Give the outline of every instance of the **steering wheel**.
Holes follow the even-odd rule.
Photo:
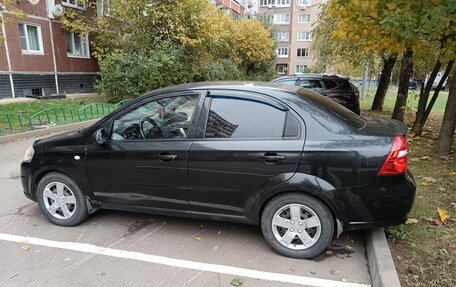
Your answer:
[[[151,134],[155,136],[162,137],[163,137],[163,133],[161,129],[158,125],[156,121],[150,117],[143,117],[139,122],[139,130],[143,138],[145,139],[149,138],[147,136]],[[152,124],[152,128],[147,132],[147,135],[144,131],[143,126],[145,122],[150,122],[148,123]]]

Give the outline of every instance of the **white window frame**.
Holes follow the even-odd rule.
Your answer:
[[[90,59],[90,46],[88,36],[89,35],[85,35],[79,34],[81,38],[81,44],[82,42],[83,37],[85,38],[87,45],[87,55],[77,55],[68,53],[68,50],[67,53],[67,57],[73,58],[77,58]],[[72,47],[74,51],[75,49],[75,42],[74,37],[75,39],[75,33],[73,32],[67,31],[63,31],[66,33],[70,33],[71,35]],[[66,34],[65,36],[65,48],[66,46]]]
[[[308,67],[308,65],[302,64],[297,64],[295,67],[295,73],[297,74],[301,74],[307,72],[305,71]]]
[[[24,25],[24,31],[27,48],[28,49],[22,49],[22,44],[20,43],[22,54],[35,55],[44,55],[44,51],[42,37],[41,26],[38,24],[22,22],[18,22],[18,29],[20,30],[20,25]],[[32,26],[37,28],[38,37],[38,41],[40,50],[30,50],[29,47],[29,40],[27,26]],[[20,38],[20,32],[19,33],[19,40]]]
[[[275,6],[278,7],[290,7],[290,0],[276,0],[275,3],[276,1]]]
[[[305,14],[299,14],[298,21],[298,23],[310,23],[311,19],[311,14],[307,13]]]
[[[288,49],[289,51],[288,47],[278,47],[276,50],[277,58],[288,58]]]
[[[310,56],[310,49],[308,48],[297,48],[297,51],[296,56],[299,58],[309,58]],[[299,50],[303,50],[301,52],[301,55],[299,55]]]
[[[277,74],[282,75],[286,75],[288,70],[288,68],[287,64],[277,64],[276,70],[277,72]],[[279,67],[282,67],[282,69],[279,69]]]
[[[275,4],[275,0],[260,0],[259,5],[261,7],[266,7],[270,5],[273,6]]]
[[[310,0],[299,0],[298,5],[301,7],[308,7],[312,5],[312,1]]]
[[[278,25],[283,24],[289,24],[290,22],[290,14],[288,13],[282,13],[280,14],[274,14],[274,24]],[[287,22],[286,19],[287,17],[288,19],[288,21]],[[284,18],[285,18],[285,19],[281,19]],[[281,21],[284,20],[285,20],[285,21]],[[286,16],[288,15],[288,17]]]
[[[299,31],[297,37],[297,41],[308,41],[308,42],[312,41],[312,37],[311,32],[307,31]],[[300,37],[303,35],[308,35],[308,39],[307,37]]]
[[[110,0],[98,0],[96,1],[97,5],[97,16],[100,17],[106,16],[110,16]]]
[[[62,0],[62,5],[68,7],[83,10],[87,9],[86,8],[85,0],[74,0],[74,1],[76,4],[69,3],[73,0]],[[78,3],[82,4],[83,5],[78,5]]]
[[[283,30],[279,30],[278,29],[276,38],[277,42],[288,42],[289,40],[289,31]],[[286,38],[281,36],[284,36],[286,33]]]

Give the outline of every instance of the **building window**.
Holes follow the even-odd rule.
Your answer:
[[[274,22],[274,15],[272,14],[262,14],[264,15],[260,15],[259,18],[260,21],[266,24],[272,25]]]
[[[285,42],[289,41],[289,31],[277,31],[276,40],[280,42]]]
[[[62,5],[66,6],[80,9],[84,9],[85,7],[85,1],[83,0],[62,0]]]
[[[274,17],[274,24],[289,24],[290,16],[290,14],[286,13],[288,14],[275,14]]]
[[[105,16],[109,16],[110,12],[109,7],[109,0],[97,0],[97,15],[100,17]]]
[[[287,74],[287,72],[288,68],[286,64],[278,64],[277,67],[277,74],[284,75],[282,74]]]
[[[260,0],[260,6],[267,6],[271,5],[271,6],[273,5],[275,1],[273,0]]]
[[[307,48],[298,48],[297,51],[297,57],[309,57],[309,49]]]
[[[290,0],[276,0],[276,6],[279,7],[289,7],[290,5]]]
[[[311,32],[309,32],[305,31],[307,32],[298,32],[298,41],[311,41]]]
[[[296,65],[296,73],[304,73],[308,71],[307,66],[308,65]]]
[[[72,32],[65,31],[65,36],[67,52],[67,56],[72,57],[76,57],[89,58],[89,45],[88,36],[86,35],[81,35],[80,33]]]
[[[288,56],[288,48],[286,47],[280,47],[276,49],[277,57],[280,58],[287,58]]]
[[[298,22],[301,23],[310,23],[310,21],[311,15],[309,14],[301,14],[300,13]]]
[[[299,6],[311,6],[311,0],[299,0]]]
[[[21,46],[21,50],[25,53],[43,53],[42,41],[41,36],[41,30],[39,25],[34,25],[22,23],[19,23],[19,33]]]

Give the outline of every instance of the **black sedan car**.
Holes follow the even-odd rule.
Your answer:
[[[336,75],[308,74],[302,74],[298,75],[291,75],[278,78],[271,82],[298,86],[315,91],[342,105],[348,109],[359,115],[360,113],[359,92],[357,88],[350,82],[348,77],[343,77]]]
[[[80,223],[98,209],[112,209],[238,222],[260,225],[266,241],[279,254],[297,258],[311,258],[325,250],[333,238],[348,230],[400,224],[404,222],[414,200],[415,183],[407,168],[406,126],[401,122],[390,120],[367,120],[314,92],[298,87],[273,84],[236,82],[232,83],[202,83],[176,86],[154,91],[139,98],[110,114],[88,128],[36,141],[26,152],[21,168],[21,177],[25,195],[38,203],[43,214],[53,223],[64,226],[72,226]]]

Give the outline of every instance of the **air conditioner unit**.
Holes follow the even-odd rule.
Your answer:
[[[301,5],[300,4],[299,9],[304,10],[305,10],[307,6],[303,5]]]

